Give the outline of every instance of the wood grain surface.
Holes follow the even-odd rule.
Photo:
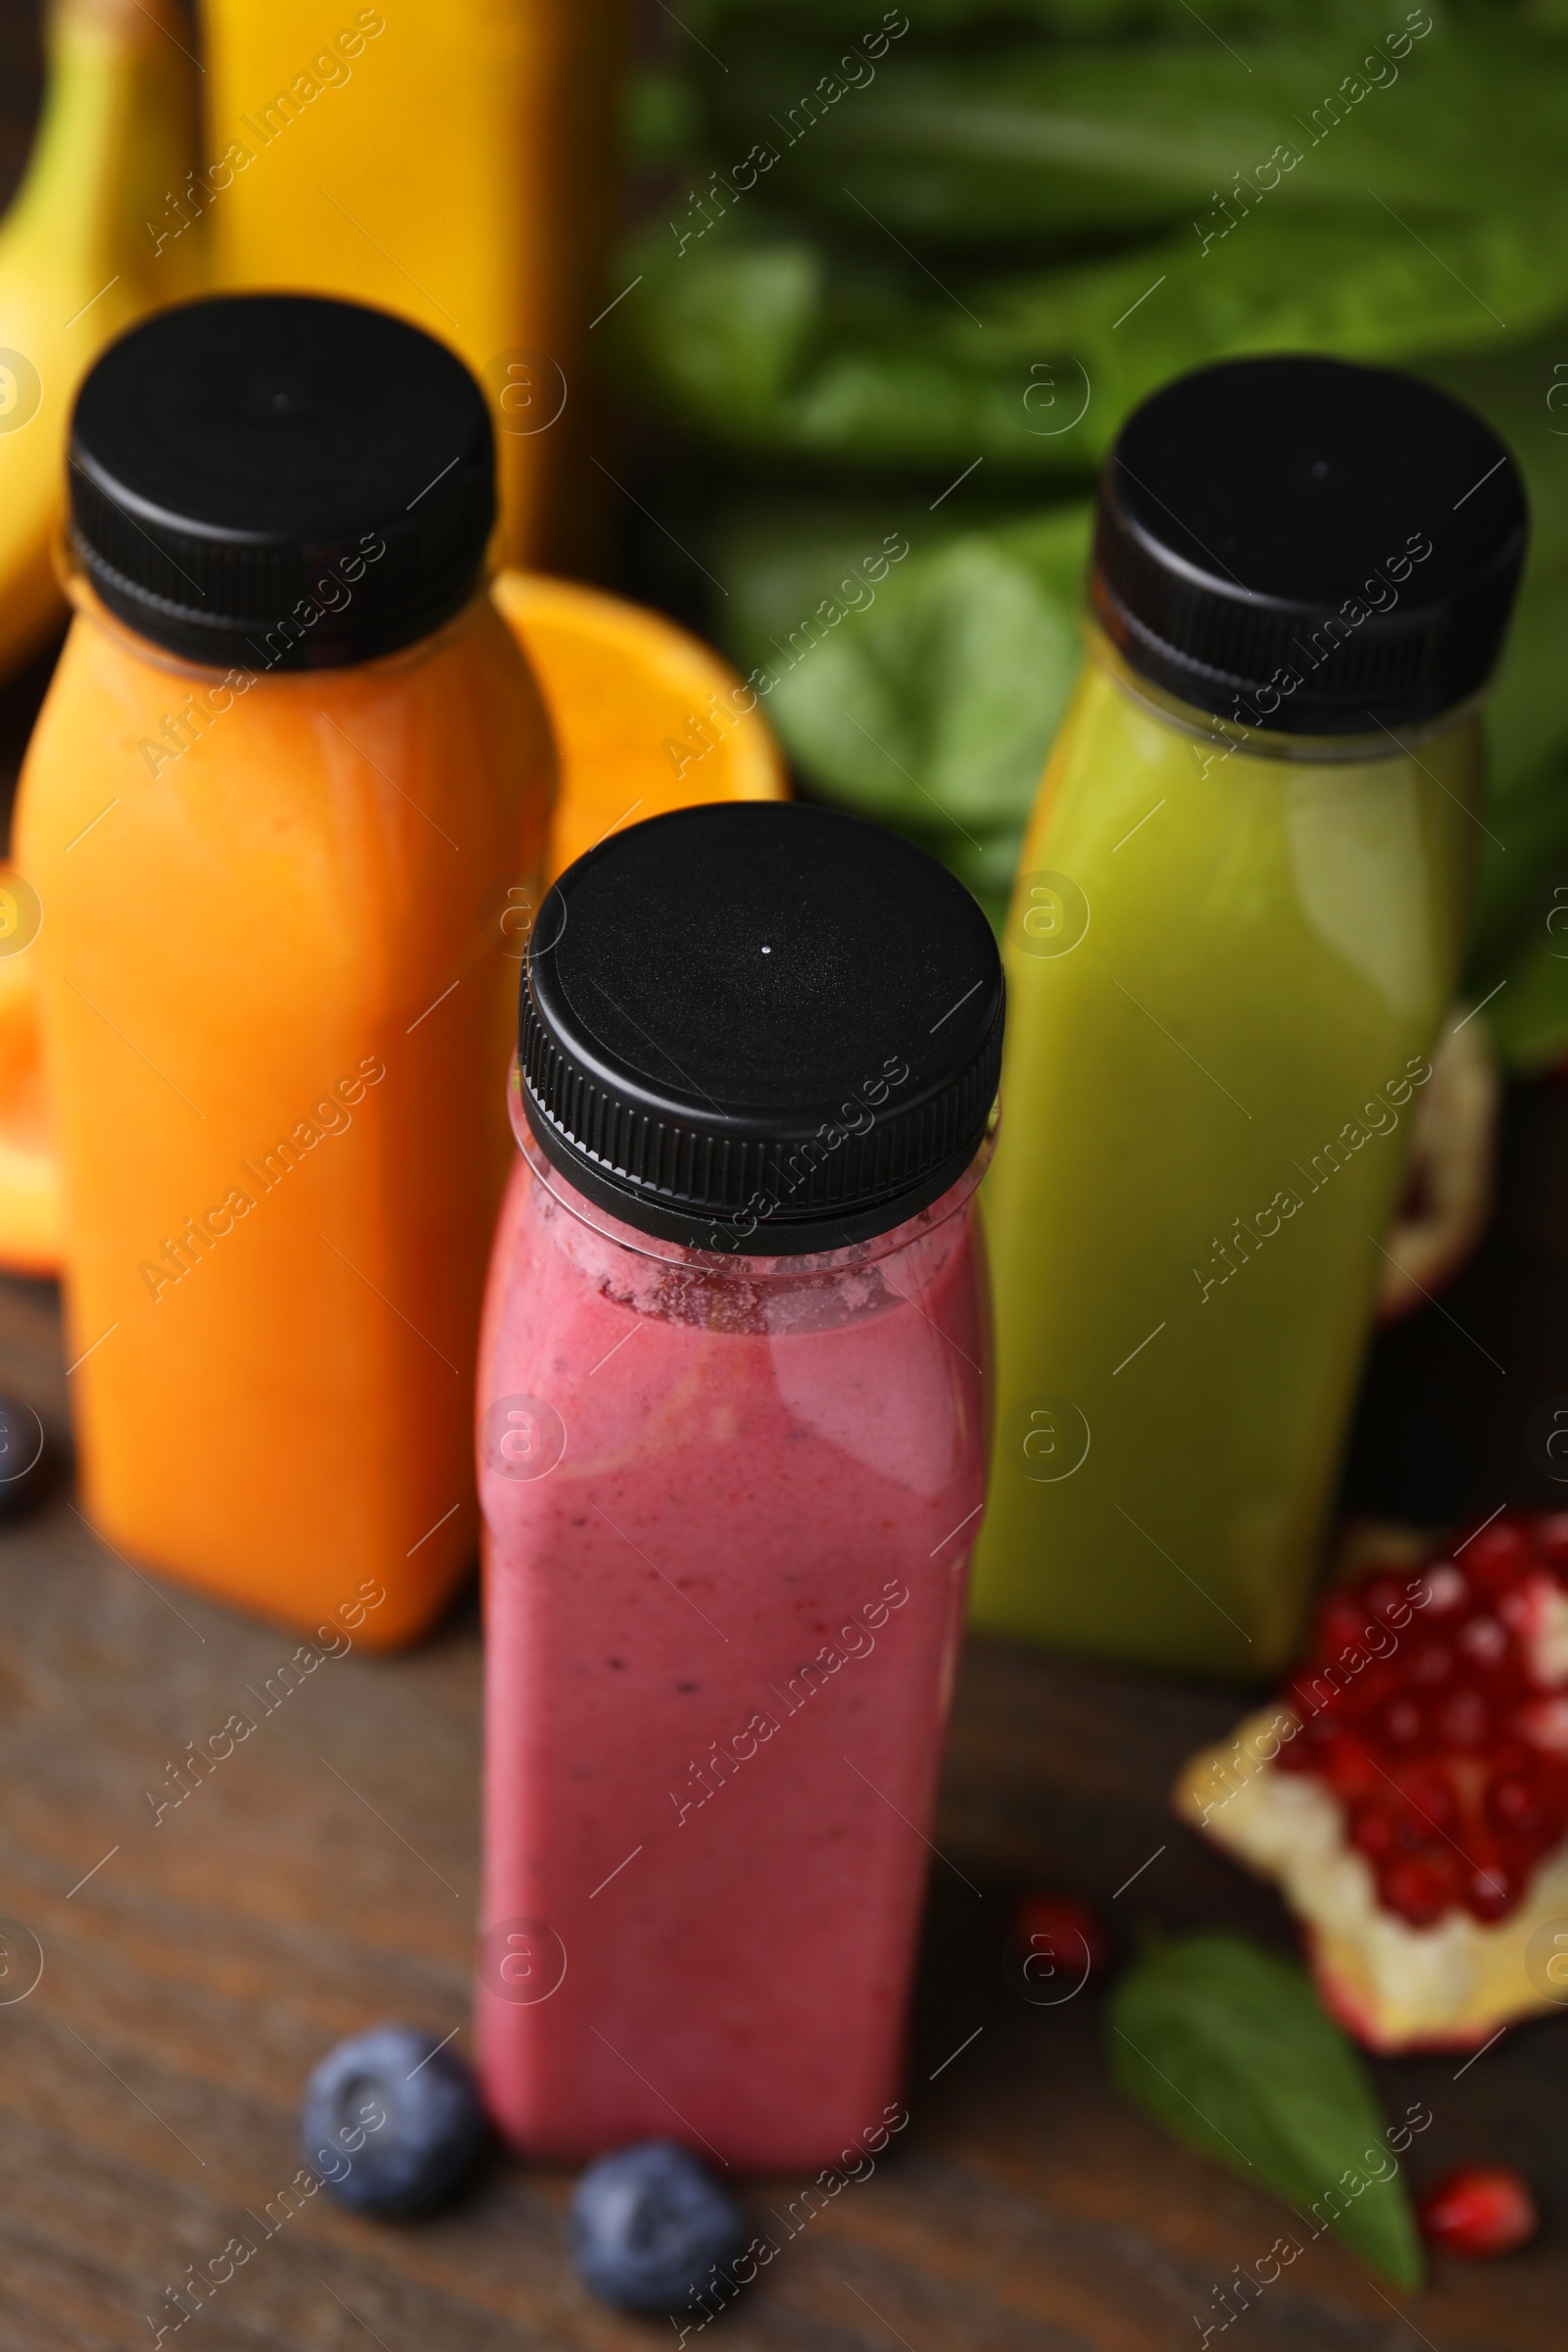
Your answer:
[[[258,2250],[166,2344],[424,2352],[652,2346],[674,2335],[596,2306],[575,2283],[563,2234],[570,2179],[495,2155],[452,2211],[414,2226],[357,2220],[317,2195],[281,2227],[264,2218],[297,2169],[293,2120],[302,2078],[332,2039],[387,2015],[466,2040],[477,1847],[479,1644],[472,1597],[430,1644],[404,1658],[329,1660],[156,1827],[145,1790],[167,1792],[166,1766],[267,1685],[290,1641],[147,1579],[103,1549],[72,1506],[64,1365],[49,1286],[0,1284],[0,1386],[22,1392],[44,1416],[56,1484],[39,1514],[0,1533],[0,1911],[12,1921],[13,1987],[35,1937],[44,1968],[33,1991],[0,2006],[0,2344],[9,2352],[120,2352],[178,2316],[165,2295],[242,2233]],[[1264,2255],[1283,2226],[1282,2208],[1168,2142],[1108,2089],[1094,1989],[1052,2009],[1027,2005],[1001,1964],[1010,1902],[1029,1886],[1096,1898],[1127,1949],[1147,1924],[1233,1923],[1288,1948],[1291,1931],[1274,1899],[1171,1821],[1164,1792],[1182,1757],[1230,1724],[1238,1695],[975,1643],[962,1668],[936,1844],[908,2092],[912,2121],[876,2168],[785,2236],[799,2181],[748,2184],[745,2199],[781,2253],[711,2332],[733,2351],[1164,2352],[1199,2343],[1218,2285]],[[1422,2098],[1436,2118],[1409,2157],[1416,2184],[1456,2161],[1521,2160],[1543,2193],[1548,2226],[1538,2247],[1490,2269],[1439,2260],[1428,2291],[1396,2303],[1327,2241],[1314,2244],[1233,2327],[1254,2352],[1542,2352],[1563,2340],[1568,2303],[1568,2024],[1553,2019],[1509,2034],[1476,2062],[1408,2060],[1376,2069],[1391,2111]],[[1415,1483],[1436,1410],[1477,1369],[1518,1386],[1507,1417],[1458,1410],[1459,1456],[1440,1466],[1461,1508],[1542,1497],[1522,1433],[1568,1326],[1568,1097],[1533,1088],[1511,1105],[1502,1211],[1484,1253],[1444,1306],[1380,1345],[1360,1417],[1384,1442],[1352,1471],[1351,1499],[1376,1503]]]

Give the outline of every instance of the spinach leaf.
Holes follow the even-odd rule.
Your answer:
[[[1047,34],[1099,37],[1156,28],[1177,35],[1191,32],[1194,21],[1181,0],[916,0],[910,26],[918,35],[962,34],[1003,26],[1028,27]],[[808,33],[834,42],[852,42],[875,26],[862,0],[724,0],[699,19],[704,35],[723,47],[737,26],[753,23],[799,35]],[[1212,0],[1202,14],[1209,23],[1232,24],[1289,21],[1300,15],[1300,0]],[[1206,37],[1200,25],[1194,38]]]
[[[716,545],[714,561],[731,593],[724,613],[725,646],[764,696],[763,707],[811,792],[909,833],[951,865],[1000,924],[1024,824],[1082,657],[1077,618],[1088,551],[1089,512],[1080,504],[980,528],[938,530],[925,513],[904,516],[908,532],[888,530],[891,506],[827,518],[763,505],[743,508]],[[865,558],[893,544],[906,549],[872,585]]]
[[[1280,2196],[1314,2236],[1326,2226],[1371,2269],[1405,2288],[1420,2285],[1424,2267],[1408,2195],[1366,2073],[1346,2038],[1323,2013],[1304,1971],[1233,1935],[1207,1932],[1159,1945],[1132,1966],[1114,1986],[1107,2008],[1106,2048],[1116,2087],[1162,2128],[1238,2176]]]
[[[643,281],[616,314],[630,370],[674,415],[741,447],[792,450],[882,471],[914,464],[956,472],[980,456],[1024,474],[1086,481],[1131,407],[1171,376],[1202,362],[1250,352],[1310,350],[1382,363],[1500,342],[1499,320],[1517,337],[1559,318],[1568,304],[1568,198],[1560,195],[1523,211],[1425,221],[1419,239],[1366,195],[1356,217],[1256,212],[1206,248],[1189,231],[1115,256],[1044,270],[913,293],[896,275],[799,235],[758,241],[730,220],[677,256],[670,239],[644,244],[626,270]]]
[[[1323,9],[1273,28],[1205,39],[1190,17],[1182,39],[1056,45],[1041,41],[934,50],[905,40],[876,67],[854,51],[725,33],[723,74],[705,69],[707,142],[719,171],[760,142],[771,190],[816,206],[860,239],[883,234],[955,245],[1117,232],[1208,212],[1213,196],[1262,175],[1270,205],[1287,209],[1361,204],[1367,183],[1403,216],[1528,205],[1554,186],[1568,98],[1568,55],[1494,19],[1476,24],[1434,6],[1414,39],[1388,8]],[[1401,58],[1381,45],[1396,30],[1405,41]]]

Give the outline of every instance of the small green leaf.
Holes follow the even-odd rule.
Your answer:
[[[717,564],[733,594],[725,616],[728,648],[746,670],[759,663],[773,678],[766,710],[793,759],[815,792],[925,839],[961,867],[969,886],[1004,897],[1045,757],[1082,661],[1075,612],[1087,560],[1088,509],[1075,505],[994,527],[953,532],[920,549],[879,519],[830,535],[789,516],[753,511],[722,542]],[[862,559],[897,545],[906,549],[871,585]]]
[[[1312,2236],[1327,2227],[1370,2268],[1406,2289],[1422,2284],[1423,2263],[1410,2202],[1369,2081],[1352,2048],[1322,2011],[1304,1971],[1237,1936],[1213,1932],[1162,1943],[1129,1969],[1116,1984],[1107,2008],[1107,2052],[1112,2079],[1121,2093],[1179,2139],[1290,2205]]]
[[[977,534],[912,563],[877,605],[780,679],[771,712],[802,765],[873,812],[896,811],[928,828],[946,823],[968,834],[1009,823],[1021,828],[1038,782],[1045,754],[1082,657],[1069,604],[1053,602],[1029,569],[993,542]]]
[[[678,411],[705,416],[716,397],[726,422],[742,437],[774,415],[801,367],[819,322],[826,264],[818,248],[800,240],[748,245],[718,233],[710,246],[693,245],[689,255],[676,239],[705,236],[704,213],[694,205],[686,218],[671,224],[673,236],[644,239],[628,251],[644,289],[639,300],[628,304],[616,331],[639,376],[652,366],[664,398]]]

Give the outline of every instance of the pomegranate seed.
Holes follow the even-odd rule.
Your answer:
[[[1382,1777],[1364,1741],[1352,1733],[1347,1732],[1335,1745],[1329,1755],[1327,1777],[1330,1785],[1341,1797],[1352,1798],[1369,1794],[1379,1787]]]
[[[1485,1924],[1494,1923],[1515,1908],[1521,1889],[1521,1875],[1503,1856],[1499,1848],[1475,1841],[1467,1859],[1463,1894],[1464,1905],[1473,1916]]]
[[[1409,1748],[1420,1740],[1423,1729],[1422,1711],[1414,1701],[1405,1695],[1388,1704],[1382,1720],[1384,1736],[1395,1746]]]
[[[1510,1645],[1508,1634],[1495,1618],[1484,1615],[1475,1617],[1461,1627],[1456,1637],[1456,1646],[1465,1657],[1478,1665],[1489,1668],[1496,1666],[1508,1652]]]
[[[1380,1575],[1374,1577],[1366,1586],[1362,1596],[1369,1613],[1379,1621],[1386,1624],[1402,1616],[1407,1624],[1411,1602],[1403,1583],[1392,1576]]]
[[[1491,1594],[1505,1590],[1528,1565],[1531,1547],[1530,1535],[1516,1519],[1503,1518],[1479,1531],[1460,1551],[1470,1583]]]
[[[1536,1701],[1520,1710],[1515,1720],[1518,1727],[1534,1746],[1553,1756],[1568,1757],[1568,1696],[1559,1695]]]
[[[1102,1923],[1089,1905],[1071,1896],[1037,1895],[1025,1898],[1014,1912],[1011,1935],[1023,1944],[1056,1962],[1074,1979],[1088,1966],[1090,1971],[1103,1970],[1110,1956],[1109,1940]]]
[[[1487,2258],[1516,2250],[1535,2236],[1541,2219],[1530,2185],[1514,2168],[1474,2166],[1455,2170],[1434,2184],[1419,2199],[1418,2212],[1422,2232],[1428,2242],[1448,2252],[1471,2258]]]
[[[1400,1914],[1410,1925],[1420,1927],[1433,1924],[1452,1901],[1456,1874],[1447,1856],[1417,1852],[1397,1860],[1382,1876],[1381,1890],[1386,1905]]]
[[[1429,1636],[1410,1644],[1405,1664],[1405,1681],[1420,1686],[1431,1686],[1445,1681],[1453,1671],[1453,1654],[1448,1645],[1434,1636]],[[1462,1642],[1466,1629],[1462,1629],[1459,1638]]]
[[[1278,1753],[1280,1770],[1316,1775],[1344,1807],[1347,1838],[1374,1869],[1381,1902],[1413,1925],[1426,1926],[1457,1908],[1488,1922],[1516,1912],[1543,1858],[1568,1843],[1568,1511],[1542,1518],[1511,1512],[1470,1535],[1454,1557],[1437,1553],[1415,1576],[1387,1569],[1323,1596],[1311,1652],[1289,1688],[1300,1730]]]
[[[1536,1532],[1537,1552],[1550,1566],[1562,1572],[1568,1572],[1568,1513],[1554,1513],[1539,1521]]]
[[[1549,1641],[1554,1621],[1560,1619],[1564,1588],[1558,1578],[1542,1570],[1533,1570],[1497,1599],[1495,1613],[1518,1643],[1527,1645],[1544,1639]]]
[[[1365,1642],[1367,1629],[1366,1613],[1363,1604],[1348,1597],[1332,1597],[1324,1604],[1320,1632],[1320,1641],[1327,1651],[1334,1655],[1348,1647],[1359,1647]]]
[[[1465,1604],[1469,1597],[1469,1588],[1463,1573],[1449,1561],[1441,1561],[1427,1570],[1422,1580],[1425,1595],[1424,1612],[1431,1616],[1446,1615]]]
[[[1430,1830],[1446,1831],[1454,1824],[1456,1808],[1453,1792],[1445,1772],[1435,1763],[1402,1772],[1399,1783],[1401,1792],[1416,1815]]]
[[[1394,1841],[1396,1854],[1428,1856],[1433,1850],[1433,1833],[1435,1825],[1412,1809],[1400,1808],[1394,1813]]]
[[[1494,1722],[1492,1712],[1479,1690],[1462,1686],[1440,1700],[1436,1708],[1435,1725],[1441,1740],[1446,1744],[1460,1749],[1473,1750],[1485,1746],[1493,1736]]]
[[[1356,1808],[1351,1818],[1349,1834],[1351,1843],[1370,1860],[1379,1861],[1392,1854],[1395,1844],[1395,1827],[1392,1815],[1385,1805],[1364,1804]]]
[[[1503,1831],[1526,1837],[1551,1829],[1554,1825],[1552,1811],[1542,1790],[1521,1774],[1495,1782],[1489,1792],[1488,1802],[1494,1819]]]

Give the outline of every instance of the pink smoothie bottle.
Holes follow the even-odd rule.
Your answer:
[[[525,962],[513,1110],[520,1150],[495,1243],[478,1377],[487,1659],[485,1878],[476,2003],[482,2083],[500,2129],[533,2156],[577,2160],[641,2137],[672,2136],[727,2166],[765,2172],[847,2162],[898,2113],[906,2009],[968,1561],[984,1494],[987,1324],[973,1196],[988,1151],[1004,1023],[1001,962],[981,909],[948,871],[898,836],[837,812],[792,805],[735,804],[678,811],[619,833],[568,868],[545,899]]]

